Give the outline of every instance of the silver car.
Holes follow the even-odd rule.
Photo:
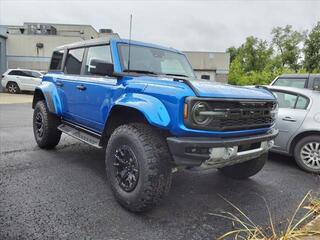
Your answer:
[[[294,156],[296,162],[301,168],[309,172],[319,174],[320,172],[320,91],[287,87],[268,86],[268,89],[272,91],[278,100],[279,106],[278,118],[276,124],[276,128],[279,129],[279,134],[275,140],[275,144],[271,151],[292,156]]]

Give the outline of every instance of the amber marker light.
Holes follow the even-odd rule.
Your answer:
[[[188,105],[186,102],[184,105],[184,119],[187,119],[188,117]]]

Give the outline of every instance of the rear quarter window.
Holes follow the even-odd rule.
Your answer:
[[[50,66],[50,70],[61,70],[62,63],[64,51],[62,50],[58,51],[54,51],[52,55]]]

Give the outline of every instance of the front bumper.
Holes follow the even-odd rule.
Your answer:
[[[273,145],[273,140],[278,134],[278,130],[273,129],[266,133],[263,134],[233,138],[208,138],[186,137],[168,137],[167,139],[168,145],[174,161],[177,166],[199,166],[219,168],[250,160],[258,157],[269,150]]]

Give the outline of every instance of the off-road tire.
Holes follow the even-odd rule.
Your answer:
[[[308,166],[308,164],[302,160],[301,152],[306,144],[314,143],[313,145],[315,148],[316,146],[315,142],[319,144],[318,147],[316,151],[319,155],[320,158],[320,135],[311,135],[303,138],[295,145],[294,152],[294,157],[296,162],[300,168],[306,171],[311,173],[320,174],[320,165],[318,169],[318,167],[314,167]]]
[[[223,175],[224,175],[230,178],[235,179],[241,180],[249,178],[254,175],[258,173],[263,167],[267,160],[268,156],[267,152],[259,157],[242,163],[240,163],[233,165],[224,167],[219,169]]]
[[[48,149],[52,149],[53,148],[59,143],[61,136],[61,132],[56,128],[58,127],[60,123],[60,119],[55,115],[49,112],[46,105],[45,101],[38,101],[35,106],[33,116],[33,130],[36,142],[40,148]],[[39,115],[42,119],[42,125],[43,129],[41,129],[42,133],[41,135],[39,132]]]
[[[8,82],[6,87],[9,93],[13,94],[17,94],[20,93],[20,89],[17,83],[15,82]]]
[[[160,202],[169,191],[171,184],[172,173],[171,164],[171,156],[166,142],[162,134],[149,125],[140,123],[133,123],[131,124],[119,126],[112,134],[108,142],[106,150],[106,168],[107,178],[113,193],[118,202],[126,209],[133,212],[142,212],[150,210]],[[129,192],[124,190],[119,183],[114,165],[116,158],[116,152],[122,146],[129,146],[137,160],[139,173],[138,179],[134,189]]]

